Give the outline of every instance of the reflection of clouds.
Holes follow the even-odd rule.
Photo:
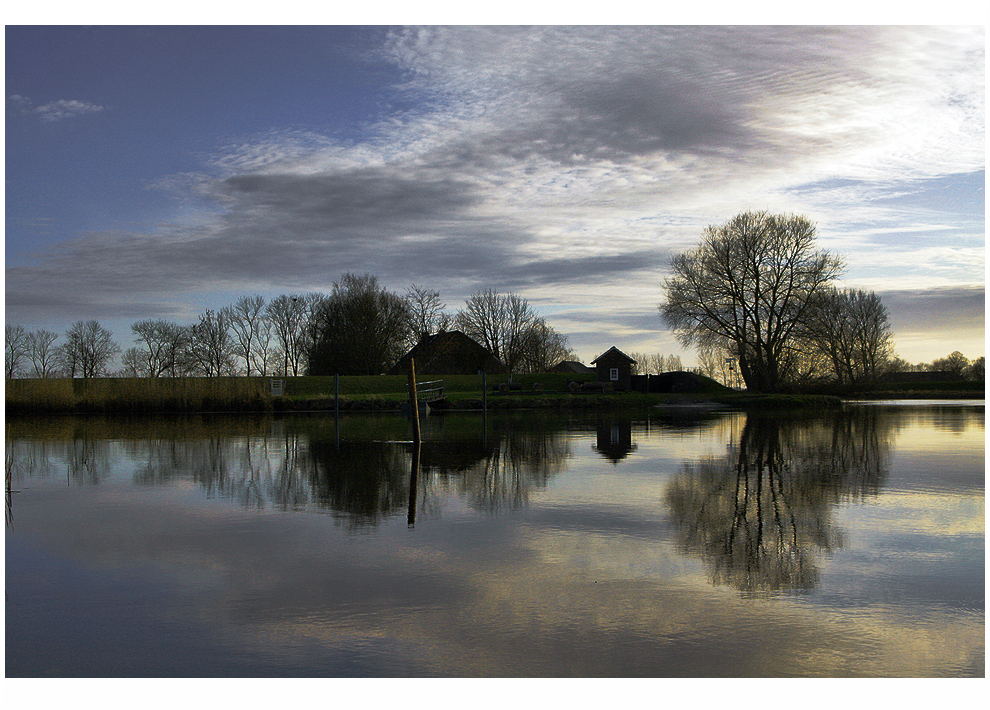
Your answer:
[[[400,525],[383,528],[378,536],[328,536],[323,516],[261,517],[239,508],[161,507],[153,491],[122,497],[109,507],[108,534],[94,534],[93,515],[108,513],[108,507],[94,500],[82,501],[79,488],[59,493],[73,496],[74,506],[59,506],[67,515],[51,521],[48,503],[21,516],[19,526],[61,554],[107,566],[156,565],[192,595],[191,605],[228,647],[263,649],[266,658],[291,666],[324,660],[327,669],[350,668],[354,673],[523,676],[665,676],[694,675],[933,676],[978,667],[983,647],[982,614],[960,615],[948,609],[931,609],[922,623],[910,611],[882,605],[857,609],[854,615],[781,600],[773,605],[753,604],[706,586],[667,542],[643,540],[633,544],[610,535],[560,535],[548,528],[517,529],[495,522],[469,536],[413,537]],[[88,529],[87,535],[67,536],[65,530]]]
[[[332,448],[323,431],[288,426],[275,438],[260,430],[239,433],[229,448],[169,446],[160,459],[182,465],[183,476],[136,488],[113,485],[39,486],[20,495],[17,531],[56,553],[100,568],[149,567],[167,575],[191,602],[173,608],[192,609],[225,646],[295,667],[314,667],[372,674],[643,676],[711,675],[926,676],[982,672],[984,625],[982,610],[959,610],[943,603],[912,605],[881,594],[855,596],[861,585],[934,585],[911,576],[930,551],[899,546],[897,566],[880,567],[868,558],[857,568],[838,569],[838,601],[806,596],[756,601],[711,586],[699,570],[703,561],[681,555],[662,502],[669,478],[650,468],[653,458],[676,446],[678,456],[699,458],[716,443],[740,438],[736,414],[699,430],[653,427],[649,433],[637,428],[638,452],[614,469],[590,450],[594,434],[540,439],[491,438],[500,462],[519,461],[518,477],[555,484],[552,493],[530,492],[530,507],[515,516],[452,517],[408,530],[401,516],[385,519],[355,535],[341,535],[324,515],[259,515],[252,497],[246,505],[242,493],[254,485],[268,502],[268,486],[279,486],[279,471],[300,469],[314,438]],[[813,494],[844,502],[840,523],[852,535],[876,535],[854,521],[856,515],[889,515],[904,526],[884,528],[892,535],[925,534],[947,546],[958,536],[982,539],[982,493],[970,488],[956,495],[884,496],[863,507],[853,504],[879,487],[859,474]],[[461,487],[472,476],[484,482],[476,447],[434,458],[434,490],[474,504]],[[798,424],[784,439],[788,452],[817,451],[822,432]],[[215,473],[211,490],[231,492],[219,500],[202,499],[204,475],[188,467],[193,462]],[[144,452],[131,440],[126,448],[138,474]],[[575,479],[597,474],[593,496]],[[892,556],[882,535],[870,553]],[[878,462],[874,455],[847,455],[845,462]],[[863,493],[850,495],[850,479]]]

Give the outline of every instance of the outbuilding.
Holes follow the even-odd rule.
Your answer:
[[[613,346],[590,363],[595,366],[598,381],[610,383],[616,391],[625,391],[630,389],[631,383],[632,368],[637,362],[633,359]]]

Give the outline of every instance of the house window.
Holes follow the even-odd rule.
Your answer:
[[[610,381],[619,381],[619,368],[610,368]]]

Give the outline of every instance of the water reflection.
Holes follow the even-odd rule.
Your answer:
[[[410,522],[414,522],[417,508],[426,513],[437,510],[440,499],[453,493],[463,498],[470,507],[493,514],[526,506],[532,489],[541,489],[562,470],[571,448],[562,430],[547,420],[533,420],[522,428],[509,419],[493,422],[483,434],[476,421],[449,432],[443,420],[434,419],[417,453],[408,439],[407,422],[400,417],[370,417],[350,419],[341,438],[332,419],[223,422],[191,419],[164,421],[146,438],[116,439],[114,427],[123,423],[66,423],[54,440],[45,436],[7,440],[8,465],[16,477],[51,476],[60,460],[71,484],[97,485],[124,475],[129,461],[133,483],[148,486],[165,486],[182,481],[194,481],[208,496],[233,500],[246,507],[284,511],[314,508],[327,511],[351,529],[374,526],[409,509]],[[33,430],[30,422],[20,422],[25,430]],[[414,472],[417,485],[411,485]]]
[[[700,556],[708,565],[713,583],[730,585],[745,592],[807,591],[818,583],[817,554],[830,554],[844,545],[841,532],[832,524],[832,512],[839,501],[876,496],[886,480],[897,421],[872,409],[853,409],[828,417],[791,421],[765,416],[748,416],[737,440],[730,444],[724,457],[686,463],[667,488],[665,499],[674,522],[682,550]]]
[[[632,452],[636,450],[637,446],[632,440],[632,427],[629,418],[613,417],[599,420],[596,427],[596,444],[595,449],[605,458],[615,464],[625,458]]]
[[[16,523],[7,531],[7,675],[412,676],[712,676],[983,675],[984,638],[983,411],[958,412],[962,426],[936,427],[952,418],[875,405],[821,417],[772,419],[729,412],[702,419],[656,413],[647,418],[569,414],[470,416],[428,417],[421,449],[412,450],[407,421],[389,416],[344,416],[338,437],[333,417],[310,416],[117,420],[94,418],[8,421],[7,451]],[[776,594],[799,589],[800,598]]]

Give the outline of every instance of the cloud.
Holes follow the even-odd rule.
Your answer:
[[[25,96],[13,95],[8,98],[8,105],[18,112],[27,115],[33,115],[45,122],[55,122],[69,118],[103,111],[105,107],[79,100],[67,100],[63,99],[50,102],[40,106],[34,106],[33,101]]]
[[[895,330],[922,331],[929,329],[934,321],[941,321],[944,328],[960,331],[983,331],[985,326],[985,288],[979,287],[963,288],[909,289],[879,292],[882,301],[894,315],[892,319]]]
[[[409,109],[388,115],[359,141],[343,144],[317,132],[273,131],[221,147],[195,176],[164,176],[158,183],[209,207],[196,222],[141,234],[95,233],[7,273],[8,291],[19,302],[50,296],[56,282],[67,309],[84,302],[147,302],[151,294],[207,289],[320,288],[348,270],[375,273],[393,289],[416,282],[440,289],[450,305],[483,287],[520,291],[534,302],[609,313],[616,299],[641,298],[643,313],[654,310],[665,257],[696,242],[703,227],[749,208],[804,212],[820,223],[830,249],[875,245],[870,237],[903,224],[904,212],[877,204],[907,184],[984,169],[983,36],[979,29],[907,27],[705,27],[408,27],[390,33],[380,55],[406,72],[403,85],[392,87]],[[54,102],[30,110],[47,121],[102,109],[82,102]],[[974,264],[981,247],[968,242],[943,246]],[[30,100],[14,96],[12,103],[30,107]]]

